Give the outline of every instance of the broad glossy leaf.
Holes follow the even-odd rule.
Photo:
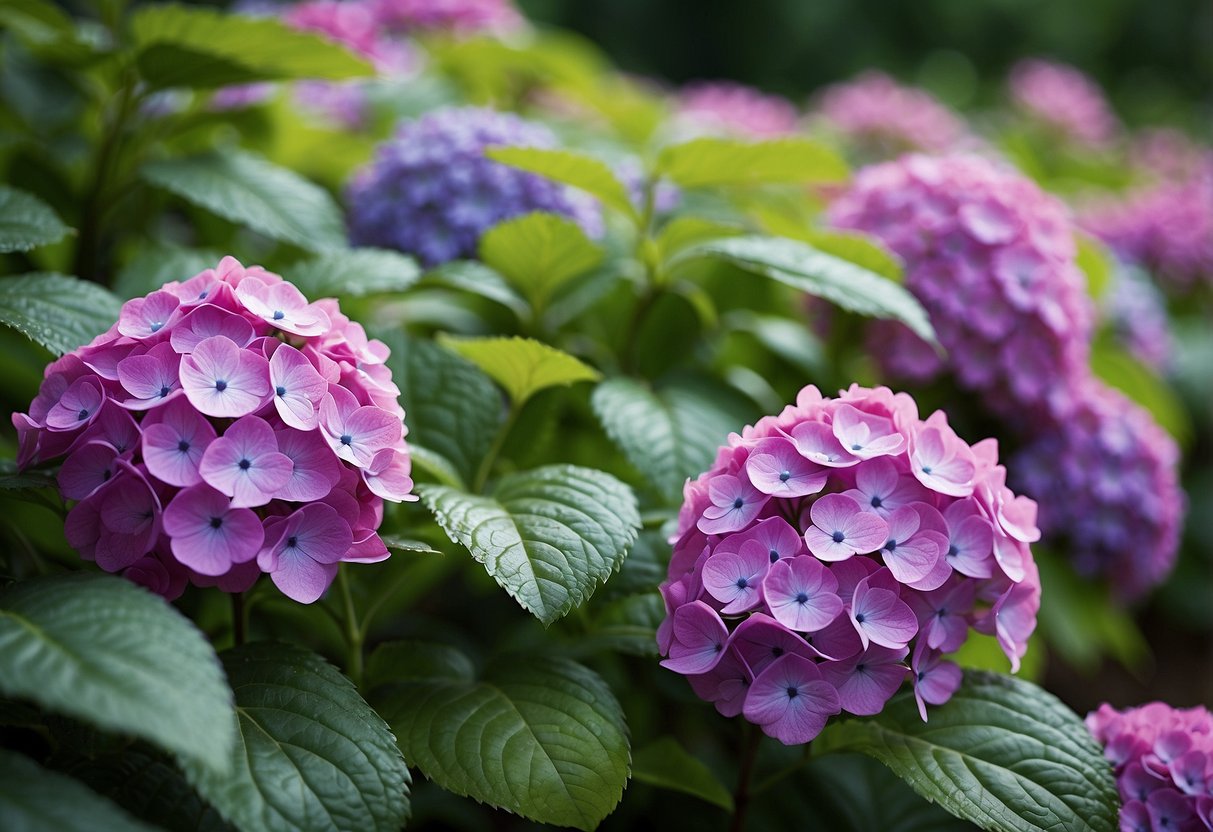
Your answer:
[[[845,161],[831,149],[814,141],[798,138],[777,139],[763,142],[750,142],[733,139],[707,137],[665,148],[657,160],[657,172],[685,188],[772,184],[838,183],[845,180],[849,172]]]
[[[615,807],[620,799],[629,771],[629,746],[623,712],[606,683],[588,668],[563,658],[514,656],[495,661],[478,679],[467,676],[467,667],[454,660],[441,664],[428,663],[410,678],[410,669],[402,669],[388,690],[382,710],[396,734],[401,748],[411,763],[442,788],[541,822],[592,831]]]
[[[57,273],[30,273],[0,280],[0,323],[11,327],[57,355],[61,355],[89,342],[116,322],[120,309],[120,300],[100,285]]]
[[[139,297],[156,290],[170,281],[184,281],[206,269],[215,267],[222,258],[222,254],[213,250],[185,248],[173,245],[156,244],[144,247],[124,266],[120,269],[113,285],[114,292],[123,298]]]
[[[288,643],[251,643],[225,652],[221,658],[235,694],[238,726],[237,742],[231,756],[231,774],[221,777],[192,765],[185,770],[193,785],[219,812],[241,829],[266,831],[347,829],[397,831],[409,815],[409,772],[387,725],[363,700],[351,682],[321,657]]]
[[[534,339],[517,337],[458,338],[440,335],[439,342],[475,364],[506,390],[515,406],[519,407],[534,394],[549,387],[567,385],[581,381],[597,381],[600,377],[598,372],[571,355]]]
[[[766,276],[814,296],[818,296],[848,310],[862,315],[899,320],[927,341],[936,341],[926,312],[918,301],[902,286],[874,272],[800,241],[776,237],[744,236],[708,242],[683,252],[675,262],[684,262],[705,257],[722,259],[748,271]]]
[[[211,9],[172,4],[141,6],[130,18],[130,27],[137,65],[141,75],[154,88],[182,87],[212,88],[229,84],[307,78],[336,80],[374,74],[369,64],[335,41],[315,34],[294,30],[275,18],[227,14]]]
[[[517,147],[495,147],[485,150],[489,158],[516,168],[538,174],[552,180],[576,187],[587,192],[601,200],[605,205],[622,212],[634,220],[638,220],[638,213],[632,203],[626,187],[605,163],[593,157],[566,150]]]
[[[153,828],[138,821],[113,803],[90,790],[78,781],[42,768],[27,758],[13,751],[0,748],[0,817],[7,832],[95,832],[100,829],[109,832],[152,832]]]
[[[589,239],[578,225],[569,219],[551,213],[535,212],[504,221],[485,232],[479,243],[480,258],[489,266],[501,274],[516,288],[529,298],[533,308],[541,308],[557,289],[568,281],[595,268],[603,259],[603,251]]]
[[[1077,254],[1076,263],[1085,275],[1088,293],[1092,298],[1099,299],[1107,292],[1113,278],[1113,256],[1099,240],[1085,233],[1076,231],[1074,234]]]
[[[163,599],[127,581],[108,575],[78,573],[66,576],[37,579],[13,585],[0,594],[0,694],[32,700],[50,711],[66,714],[103,728],[144,738],[201,770],[225,773],[234,739],[231,723],[231,695],[210,644],[192,624]]]
[[[531,313],[528,304],[509,284],[499,273],[477,261],[451,261],[425,273],[422,280],[424,285],[435,285],[457,289],[479,295],[506,307],[520,318],[525,318]]]
[[[825,230],[814,228],[808,228],[797,238],[826,253],[847,261],[890,280],[900,283],[903,278],[903,266],[899,257],[883,246],[876,237],[856,231]]]
[[[587,599],[597,587],[619,568],[641,525],[635,497],[628,487],[605,472],[569,465],[555,465],[509,475],[499,480],[491,496],[471,495],[446,486],[423,485],[417,490],[451,540],[465,546],[508,593],[547,626]]]
[[[1110,765],[1080,719],[1052,695],[1031,684],[1011,677],[970,670],[951,702],[929,710],[929,723],[921,722],[912,694],[898,694],[876,718],[842,720],[828,727],[814,743],[814,753],[830,750],[858,751],[879,759],[928,799],[985,829],[1027,832],[1043,829],[1066,829],[1075,832],[1113,832],[1117,827],[1119,800]]]
[[[358,248],[347,251],[327,253],[295,265],[285,271],[284,276],[291,280],[311,301],[323,297],[355,297],[404,291],[417,282],[422,271],[412,258],[395,251],[371,248]]]
[[[71,231],[62,221],[51,207],[33,195],[4,185],[0,185],[0,252],[24,251],[40,246],[58,242]]]
[[[290,171],[249,152],[229,148],[186,157],[155,160],[144,165],[141,175],[150,183],[233,222],[239,223],[272,238],[289,242],[308,250],[320,252],[346,248],[346,235],[340,210],[327,191]]]
[[[666,789],[687,793],[718,806],[731,814],[734,806],[733,797],[703,762],[690,754],[672,737],[666,736],[658,739],[635,752],[633,762],[633,779]]]
[[[741,227],[694,216],[678,216],[666,223],[657,234],[654,242],[660,257],[665,262],[684,249],[699,243],[744,233]]]

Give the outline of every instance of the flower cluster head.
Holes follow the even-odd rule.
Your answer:
[[[1146,410],[1096,379],[1090,379],[1079,387],[1071,413],[1046,429],[1020,451],[1013,463],[1016,485],[1041,503],[1040,526],[1050,538],[1066,539],[1072,560],[1080,573],[1104,575],[1121,597],[1137,598],[1168,576],[1174,564],[1186,501],[1176,475],[1179,456],[1177,446]]]
[[[1105,757],[1114,765],[1118,787],[1123,803],[1120,816],[1120,828],[1126,832],[1206,832],[1213,829],[1213,715],[1204,706],[1178,710],[1159,701],[1120,712],[1106,703],[1086,717],[1087,728],[1104,748]]]
[[[831,206],[832,224],[873,234],[905,261],[905,286],[923,303],[960,383],[981,394],[992,409],[1013,419],[1034,418],[1056,406],[1055,399],[1067,393],[1066,380],[1086,375],[1094,314],[1076,258],[1069,217],[1064,206],[1021,174],[984,158],[966,155],[931,157],[913,155],[861,170],[849,191]],[[872,328],[874,355],[893,376],[921,380],[935,376],[944,366],[936,354],[901,324],[886,322]]]
[[[1134,267],[1119,265],[1115,270],[1114,279],[1101,301],[1100,312],[1117,341],[1140,362],[1158,371],[1164,371],[1170,366],[1174,347],[1164,296],[1144,272]]]
[[[995,636],[1016,670],[1039,610],[1040,585],[1029,544],[1038,539],[1035,503],[1008,490],[994,439],[971,446],[955,434],[941,411],[922,421],[914,400],[904,393],[854,386],[829,399],[810,385],[780,415],[765,417],[721,447],[712,469],[686,485],[667,581],[660,586],[668,614],[657,635],[664,666],[687,676],[695,692],[727,716],[741,715],[787,745],[812,741],[833,714],[877,714],[908,677],[924,719],[927,705],[945,703],[961,683],[961,669],[945,657],[965,643],[970,628]]]
[[[428,266],[475,255],[481,233],[503,220],[532,211],[549,211],[569,216],[594,237],[602,232],[601,209],[596,201],[584,193],[496,162],[483,155],[487,147],[509,145],[549,148],[557,145],[556,136],[544,125],[490,109],[468,107],[439,110],[400,125],[394,137],[379,146],[374,160],[354,176],[347,193],[351,236],[356,244],[394,248],[414,255]]]
[[[1091,146],[1106,145],[1116,134],[1120,125],[1098,84],[1082,72],[1068,65],[1039,59],[1026,59],[1016,64],[1011,71],[1008,84],[1013,103],[1021,111],[1067,139],[1076,143]]]
[[[510,0],[366,0],[375,10],[377,24],[391,31],[410,33],[441,32],[463,35],[483,34],[503,35],[515,32],[525,27],[525,19]]]
[[[798,127],[798,114],[794,105],[782,97],[769,94],[745,85],[727,81],[706,81],[688,84],[679,92],[676,104],[679,119],[693,129],[706,133],[732,135],[746,138],[767,139],[789,135],[796,132]]]
[[[849,81],[829,86],[822,91],[816,109],[817,115],[846,140],[858,144],[871,155],[886,158],[908,151],[942,152],[956,148],[968,135],[965,125],[959,117],[926,91],[902,85],[886,74],[876,71],[868,71]]]
[[[342,561],[373,562],[389,557],[378,531],[385,501],[411,500],[410,460],[398,390],[385,363],[389,351],[341,313],[335,299],[309,302],[294,285],[257,266],[246,268],[228,256],[217,267],[125,303],[116,324],[92,342],[51,363],[28,413],[14,414],[21,468],[64,458],[57,477],[62,497],[76,502],[66,518],[66,537],[84,558],[175,598],[189,581],[234,592],[246,590],[264,571],[287,596],[308,604],[325,592]]]

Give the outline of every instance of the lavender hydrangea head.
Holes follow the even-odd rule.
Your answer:
[[[981,157],[962,155],[931,157],[913,155],[861,170],[850,189],[833,204],[828,217],[835,226],[873,234],[905,261],[905,285],[927,309],[939,339],[948,352],[948,366],[962,385],[981,394],[992,410],[1015,422],[1034,419],[1064,406],[1070,379],[1086,377],[1094,313],[1076,257],[1067,209],[1021,174]],[[943,369],[935,354],[894,323],[873,328],[874,355],[892,376],[923,380]]]
[[[1136,599],[1167,577],[1174,564],[1187,500],[1176,479],[1179,454],[1176,444],[1142,407],[1094,378],[1081,385],[1074,398],[1073,411],[1024,447],[1014,459],[1015,485],[1041,504],[1040,526],[1050,539],[1063,540],[1077,569],[1084,574],[1103,576],[1123,599]]]
[[[411,33],[442,32],[460,35],[486,34],[505,35],[525,28],[526,20],[510,0],[366,0],[374,10],[376,23],[389,31]]]
[[[1202,832],[1213,829],[1213,714],[1205,707],[1178,709],[1161,702],[1153,702],[1139,707],[1118,710],[1105,703],[1086,717],[1087,728],[1103,747],[1105,756],[1113,766],[1122,802],[1120,828],[1129,832]]]
[[[1174,347],[1164,296],[1142,270],[1118,263],[1113,281],[1100,304],[1100,313],[1116,340],[1137,360],[1159,372],[1165,372],[1170,366]]]
[[[112,329],[51,364],[28,413],[14,414],[21,468],[62,459],[57,479],[64,498],[75,503],[66,517],[65,536],[83,557],[171,598],[181,594],[188,582],[239,593],[266,572],[284,594],[305,604],[317,600],[332,582],[340,562],[383,561],[389,553],[377,533],[385,501],[413,500],[410,460],[398,390],[385,363],[389,350],[342,314],[332,298],[310,302],[293,285],[257,266],[246,268],[229,256],[215,268],[126,303]]]
[[[596,200],[579,191],[492,161],[483,154],[487,147],[508,145],[548,148],[556,146],[556,136],[544,125],[490,109],[468,107],[441,109],[400,125],[394,137],[378,146],[374,160],[356,174],[346,190],[352,243],[396,249],[413,255],[428,266],[475,255],[481,233],[501,221],[531,211],[547,211],[569,216],[592,236],[599,236],[603,229],[602,211]]]
[[[1038,539],[1035,503],[1008,490],[993,439],[970,446],[950,428],[942,411],[922,421],[915,402],[907,394],[856,386],[827,399],[813,386],[802,389],[795,404],[731,436],[708,472],[687,483],[667,579],[660,587],[668,615],[656,633],[664,667],[687,676],[694,690],[726,716],[742,715],[785,744],[808,743],[836,713],[872,715],[909,679],[925,721],[929,705],[947,702],[962,680],[959,666],[944,658],[964,644],[970,629],[995,636],[1016,670],[1039,610],[1040,584],[1029,544]]]
[[[1013,103],[1019,110],[1072,142],[1095,147],[1105,145],[1114,138],[1119,129],[1119,123],[1098,84],[1079,70],[1065,64],[1039,59],[1025,59],[1011,69],[1008,84]]]
[[[944,152],[956,148],[968,135],[965,125],[959,117],[926,91],[902,85],[886,74],[870,70],[849,81],[826,87],[820,94],[815,111],[816,115],[847,142],[859,146],[866,156],[873,158],[890,158],[908,151]]]
[[[676,104],[678,120],[692,131],[757,139],[771,139],[796,133],[798,126],[798,114],[794,105],[780,96],[769,94],[748,86],[728,81],[703,81],[689,84],[678,93]]]

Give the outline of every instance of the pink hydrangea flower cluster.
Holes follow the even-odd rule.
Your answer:
[[[335,299],[309,302],[294,285],[257,266],[246,268],[229,256],[215,268],[125,303],[116,324],[96,339],[51,364],[28,413],[13,414],[22,468],[64,457],[57,478],[63,497],[76,502],[66,518],[66,537],[83,557],[172,598],[180,594],[188,581],[236,592],[245,590],[265,571],[286,596],[307,604],[318,599],[332,583],[340,561],[376,562],[390,554],[377,533],[385,501],[411,500],[410,460],[398,390],[385,363],[389,350],[341,313]]]
[[[1119,122],[1098,84],[1084,73],[1068,65],[1039,59],[1027,59],[1016,64],[1011,71],[1008,84],[1012,100],[1017,108],[1073,142],[1093,146],[1105,145],[1114,138],[1119,129]]]
[[[391,31],[412,33],[428,31],[440,31],[464,35],[481,33],[500,35],[517,31],[525,27],[525,19],[510,0],[366,0],[374,7],[377,23]]]
[[[889,157],[911,150],[938,152],[953,149],[968,136],[967,128],[959,117],[926,91],[902,85],[886,74],[876,71],[868,71],[849,81],[829,86],[822,91],[815,112],[832,129],[873,155]]]
[[[688,84],[679,92],[676,103],[679,119],[698,130],[757,139],[769,139],[796,133],[798,126],[798,114],[794,105],[782,97],[765,93],[745,85],[727,81],[704,81]]]
[[[945,703],[961,683],[961,669],[944,657],[965,643],[970,628],[995,636],[1016,670],[1039,610],[1040,584],[1029,544],[1039,539],[1035,503],[1008,490],[994,439],[971,446],[955,434],[941,411],[923,421],[908,394],[854,386],[831,399],[808,385],[792,405],[731,436],[710,470],[687,484],[667,580],[660,586],[668,615],[656,634],[665,667],[687,676],[694,690],[725,716],[741,715],[787,745],[811,741],[835,713],[876,714],[909,677],[924,721],[927,704]]]
[[[1204,706],[1178,710],[1159,701],[1120,712],[1106,703],[1086,717],[1087,728],[1104,747],[1105,757],[1113,764],[1122,801],[1120,824],[1121,832],[1206,832],[1213,829],[1213,715]]]

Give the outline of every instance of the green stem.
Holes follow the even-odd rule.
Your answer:
[[[363,672],[363,634],[359,625],[346,571],[343,567],[338,572],[337,580],[345,612],[345,626],[348,651],[346,673],[357,687],[361,687]]]
[[[247,628],[247,608],[244,602],[244,593],[238,592],[230,595],[233,638],[234,646],[245,645]]]
[[[743,723],[744,739],[745,747],[742,753],[741,767],[739,775],[738,784],[734,793],[734,810],[730,827],[730,832],[742,832],[745,827],[745,820],[751,795],[750,786],[753,774],[758,750],[762,735],[750,725]]]
[[[473,492],[478,494],[482,492],[492,470],[493,466],[518,418],[522,408],[519,403],[512,403],[507,416],[478,468],[472,487]]]

